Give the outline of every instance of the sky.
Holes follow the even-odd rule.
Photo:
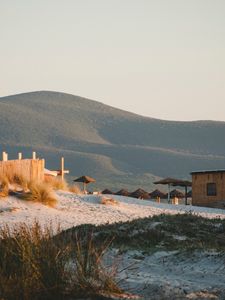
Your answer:
[[[51,90],[65,92],[99,101],[109,105],[146,116],[170,120],[200,120],[207,119],[225,121],[225,0],[37,0],[0,0],[0,97],[25,92],[40,90]]]

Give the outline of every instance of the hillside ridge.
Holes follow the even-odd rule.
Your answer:
[[[169,121],[145,117],[106,105],[100,102],[82,97],[69,94],[51,91],[34,91],[36,92],[23,93],[0,98],[0,151],[7,150],[12,157],[16,157],[17,152],[22,151],[28,156],[32,150],[37,150],[40,156],[46,157],[49,168],[58,168],[60,154],[65,156],[72,177],[82,174],[89,174],[98,179],[99,185],[106,187],[128,187],[133,188],[141,186],[145,188],[152,186],[153,179],[157,177],[170,176],[188,178],[191,171],[204,169],[225,168],[225,140],[221,137],[225,136],[225,122],[217,121],[193,121],[189,122]]]

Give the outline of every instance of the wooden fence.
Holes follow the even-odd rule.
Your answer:
[[[44,180],[44,174],[45,160],[43,159],[16,159],[18,160],[14,160],[0,161],[0,176],[3,175],[12,175],[16,174],[24,176],[27,180],[31,180],[40,181]]]

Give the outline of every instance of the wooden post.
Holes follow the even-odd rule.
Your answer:
[[[8,161],[8,154],[4,151],[2,154],[2,160],[4,161]]]
[[[69,174],[69,170],[65,170],[64,163],[64,157],[61,157],[61,168],[59,172],[59,175],[61,175],[61,179],[64,180],[64,176],[65,174]]]
[[[83,186],[83,190],[86,195],[86,183],[84,181]]]
[[[168,184],[168,203],[170,203],[170,184]]]
[[[189,204],[187,202],[187,186],[185,186],[185,205]]]
[[[63,182],[64,179],[64,157],[61,157],[61,178]]]
[[[18,154],[18,160],[22,160],[22,153],[20,151]]]
[[[36,158],[36,152],[33,151],[32,154],[32,159],[35,160]]]

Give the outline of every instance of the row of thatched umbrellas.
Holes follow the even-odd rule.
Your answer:
[[[192,186],[192,184],[190,181],[180,180],[172,178],[166,178],[159,181],[155,182],[155,184],[168,185],[168,194],[164,193],[157,189],[150,193],[149,193],[144,190],[140,188],[131,193],[124,189],[121,190],[116,193],[114,193],[106,188],[102,193],[103,194],[113,194],[117,195],[128,196],[136,198],[146,199],[153,198],[168,198],[169,203],[170,199],[175,197],[180,198],[185,198],[185,202],[187,205],[187,198],[192,196],[191,191],[187,192],[187,188]],[[91,177],[87,176],[82,176],[74,180],[74,182],[82,182],[83,184],[84,192],[86,189],[86,185],[92,182],[95,182],[95,179]],[[184,194],[180,191],[175,189],[171,191],[170,190],[171,185],[172,186],[176,187],[177,186],[184,187],[185,189],[185,194]]]
[[[102,193],[103,194],[113,194],[117,195],[126,196],[137,198],[146,199],[151,199],[149,198],[155,199],[159,197],[159,198],[166,199],[168,198],[168,194],[161,191],[157,189],[152,192],[148,193],[148,192],[140,188],[132,192],[127,191],[129,190],[123,189],[122,189],[115,193],[108,189],[103,190]],[[176,189],[175,189],[170,192],[170,197],[173,198],[175,197],[180,198],[184,198],[185,196],[182,192]],[[190,191],[187,196],[190,197],[191,197],[191,191]]]

